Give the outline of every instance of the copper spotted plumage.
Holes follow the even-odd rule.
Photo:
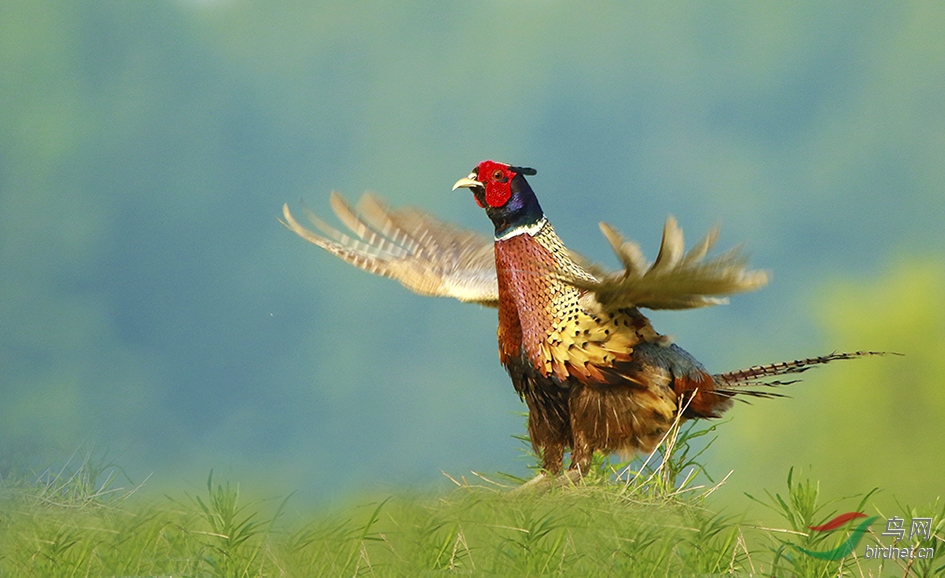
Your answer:
[[[872,355],[876,352],[841,353],[712,375],[688,353],[655,331],[640,309],[686,309],[725,303],[727,295],[756,290],[767,284],[766,272],[748,269],[746,260],[737,249],[708,257],[719,233],[715,229],[685,253],[682,232],[673,218],[667,220],[656,261],[648,264],[637,244],[626,240],[613,228],[601,222],[600,228],[624,267],[608,273],[567,249],[555,232],[525,177],[537,174],[533,169],[485,160],[452,188],[468,188],[494,224],[494,239],[450,225],[416,209],[390,210],[375,198],[366,194],[353,210],[337,193],[331,196],[332,209],[351,234],[340,232],[306,209],[306,215],[319,232],[303,227],[284,205],[284,225],[303,238],[362,269],[394,279],[418,294],[449,297],[498,308],[498,356],[529,411],[528,432],[535,451],[542,457],[543,477],[561,475],[566,451],[572,452],[566,479],[575,480],[588,470],[594,452],[652,452],[676,419],[718,418],[738,396],[779,397],[777,376],[800,373],[818,364]]]

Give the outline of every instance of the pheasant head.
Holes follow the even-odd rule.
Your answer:
[[[470,188],[479,206],[485,209],[487,214],[495,225],[495,237],[499,239],[506,237],[524,227],[531,227],[543,219],[544,215],[536,197],[524,176],[537,174],[535,170],[527,167],[518,167],[490,160],[480,162],[467,177],[461,179],[454,184],[453,189],[462,188]]]

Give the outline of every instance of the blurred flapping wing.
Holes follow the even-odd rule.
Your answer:
[[[339,193],[333,193],[330,200],[333,211],[354,236],[346,234],[330,226],[303,205],[303,213],[319,232],[304,227],[293,217],[287,205],[283,206],[283,225],[304,239],[322,248],[347,262],[371,273],[395,279],[410,290],[422,295],[452,297],[465,302],[473,302],[492,307],[498,306],[498,291],[492,238],[445,223],[420,210],[409,208],[391,210],[370,194],[364,194],[353,210]]]
[[[747,269],[747,260],[738,247],[706,260],[707,253],[717,241],[718,229],[714,228],[698,244],[685,254],[683,234],[674,218],[669,217],[665,225],[660,251],[654,263],[648,264],[637,244],[624,239],[618,231],[606,223],[600,223],[600,228],[623,265],[624,270],[602,275],[596,271],[597,280],[567,279],[572,285],[592,292],[602,307],[611,311],[629,307],[640,307],[652,309],[682,309],[703,307],[727,302],[726,295],[760,289],[767,283],[767,275],[765,271]]]

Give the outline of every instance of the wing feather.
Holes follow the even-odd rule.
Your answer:
[[[303,213],[318,231],[314,231],[300,224],[291,213],[287,205],[283,206],[283,225],[301,237],[353,265],[372,273],[394,279],[418,294],[449,297],[495,307],[498,303],[498,290],[494,259],[493,241],[486,236],[445,223],[416,209],[390,210],[372,195],[364,195],[353,210],[338,193],[332,193],[330,204],[338,219],[352,234],[347,234],[334,228],[304,206]]]
[[[418,294],[449,297],[494,307],[498,306],[498,291],[492,238],[443,222],[422,211],[411,208],[391,210],[374,196],[365,193],[353,209],[339,193],[332,193],[330,203],[334,213],[350,233],[342,232],[327,223],[306,207],[302,207],[303,213],[317,231],[305,227],[294,218],[286,204],[283,208],[283,225],[301,237],[353,265],[372,273],[394,279]],[[609,224],[601,223],[600,228],[623,266],[623,270],[609,273],[591,265],[579,255],[572,254],[573,259],[592,274],[585,277],[567,276],[563,279],[576,287],[589,291],[604,310],[614,311],[629,307],[657,309],[685,309],[725,303],[727,295],[759,289],[767,283],[766,271],[748,270],[746,259],[738,248],[707,258],[718,237],[718,227],[714,228],[686,254],[683,233],[671,216],[666,223],[658,256],[652,264],[648,264],[639,246],[625,238]]]
[[[591,292],[604,310],[614,311],[629,307],[639,307],[653,309],[679,309],[694,308],[726,303],[725,296],[759,289],[767,283],[767,272],[758,270],[748,270],[746,258],[737,247],[706,260],[706,256],[718,238],[718,228],[714,228],[685,255],[683,232],[671,216],[666,223],[659,253],[655,262],[648,266],[638,245],[625,239],[617,230],[604,222],[599,225],[625,269],[620,271],[597,276],[595,280],[567,277],[566,281],[577,287]]]

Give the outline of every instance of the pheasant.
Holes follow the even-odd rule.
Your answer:
[[[599,226],[624,268],[609,274],[565,247],[541,209],[537,198],[525,177],[537,174],[534,169],[485,160],[452,187],[469,189],[495,226],[494,239],[442,222],[416,209],[390,210],[371,195],[365,195],[354,210],[336,192],[331,195],[332,210],[355,237],[339,232],[305,208],[306,215],[321,233],[303,227],[283,205],[284,225],[296,234],[361,269],[394,279],[418,294],[449,297],[498,309],[498,354],[528,412],[528,433],[546,478],[561,475],[566,451],[570,450],[570,465],[566,477],[574,481],[587,472],[595,451],[629,454],[653,451],[676,420],[720,417],[738,397],[780,398],[778,376],[803,372],[821,363],[880,354],[876,352],[839,353],[711,375],[695,358],[654,329],[639,309],[688,309],[725,303],[727,295],[756,290],[768,283],[765,271],[750,270],[738,248],[706,259],[718,236],[717,227],[685,254],[682,230],[671,216],[666,222],[658,257],[649,265],[637,245],[603,222]]]

